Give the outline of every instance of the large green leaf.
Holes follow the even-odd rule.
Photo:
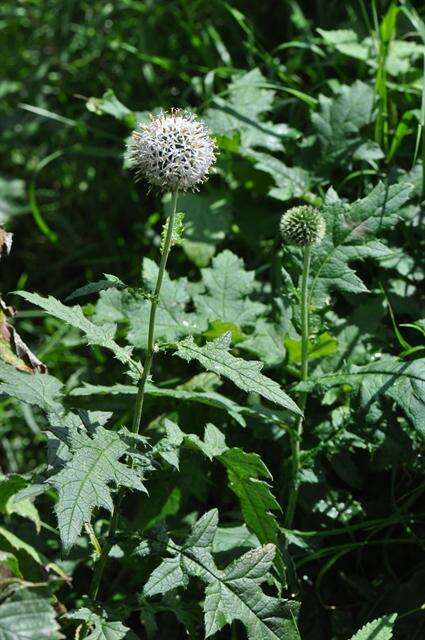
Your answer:
[[[77,428],[71,428],[66,431],[65,439],[71,454],[63,469],[48,480],[58,491],[58,502],[56,507],[59,529],[63,546],[66,553],[73,546],[85,522],[90,522],[93,509],[100,506],[112,512],[113,504],[109,485],[112,483],[117,487],[121,486],[146,491],[138,471],[119,461],[128,450],[128,446],[118,433],[108,430],[101,426],[97,426],[92,437]]]
[[[228,99],[224,99],[218,96],[214,96],[214,106],[207,111],[205,118],[214,133],[220,136],[232,137],[235,133],[239,134],[242,148],[251,148],[259,146],[273,150],[282,150],[282,140],[286,137],[294,137],[298,134],[284,123],[277,124],[267,121],[262,121],[262,117],[271,109],[274,98],[275,92],[264,86],[267,81],[259,69],[255,68],[248,72],[234,77],[228,88]]]
[[[309,173],[301,167],[289,167],[283,161],[278,159],[267,153],[250,151],[249,156],[255,160],[255,168],[269,174],[274,180],[275,186],[270,189],[269,195],[274,198],[281,201],[286,201],[303,196],[309,191],[310,180]]]
[[[8,515],[16,514],[33,521],[38,532],[41,526],[40,517],[37,510],[29,498],[23,499],[15,503],[14,498],[28,483],[21,475],[13,474],[7,476],[0,475],[0,513],[5,513]]]
[[[358,80],[352,86],[343,85],[339,87],[337,95],[333,97],[319,95],[319,110],[312,114],[311,118],[321,144],[323,156],[326,163],[331,163],[346,157],[351,160],[354,154],[359,154],[359,158],[363,160],[361,146],[365,139],[360,133],[363,128],[371,122],[374,102],[374,94],[373,87]],[[368,145],[369,153],[368,158],[375,160],[382,158],[383,154],[379,146],[369,141]]]
[[[265,594],[260,585],[267,577],[274,560],[275,547],[271,544],[249,551],[222,570],[217,567],[211,551],[218,524],[218,512],[214,509],[203,516],[195,523],[189,536],[181,546],[169,540],[166,545],[166,550],[171,557],[166,558],[151,575],[144,588],[144,595],[150,597],[186,585],[189,576],[195,577],[205,584],[204,616],[206,637],[210,637],[234,620],[239,620],[245,625],[249,640],[300,640],[294,619],[294,612],[290,603]]]
[[[364,293],[368,289],[351,267],[350,262],[368,257],[377,258],[388,253],[388,249],[374,238],[380,230],[394,225],[400,218],[400,210],[411,195],[412,185],[402,183],[388,186],[380,182],[365,198],[356,201],[350,207],[341,201],[332,189],[328,193],[322,211],[326,221],[326,234],[324,240],[314,247],[312,254],[312,277],[311,294],[314,299],[321,300],[333,289],[353,293]]]
[[[387,615],[368,623],[352,636],[351,640],[391,640],[393,637],[393,632],[394,624],[398,615],[396,613],[391,615]]]
[[[207,343],[201,347],[196,344],[192,335],[177,344],[176,355],[189,362],[194,359],[200,362],[208,371],[212,371],[229,379],[237,386],[244,391],[257,393],[268,400],[298,414],[301,412],[295,403],[281,388],[278,383],[262,374],[262,363],[258,361],[249,361],[233,356],[229,351],[231,336],[229,332],[211,342]]]
[[[255,286],[253,271],[246,271],[242,260],[230,251],[225,250],[213,259],[212,268],[201,269],[203,285],[206,289],[206,293],[194,295],[194,301],[199,312],[210,321],[218,320],[242,326],[252,323],[255,319],[264,309],[264,305],[258,302],[254,302],[248,299],[248,295],[252,293]]]
[[[207,265],[215,254],[217,244],[224,240],[230,227],[231,220],[229,198],[223,195],[186,193],[179,196],[178,207],[184,214],[184,232],[182,242],[182,246],[188,258],[198,266],[203,267]],[[169,213],[171,200],[168,196],[164,201],[165,211]]]
[[[17,592],[11,597],[4,601],[0,606],[0,640],[58,640],[64,637],[59,630],[59,626],[56,619],[55,611],[48,598],[35,592],[26,590]]]
[[[239,448],[230,448],[221,454],[219,458],[226,468],[228,475],[229,485],[232,490],[239,498],[244,519],[249,529],[255,533],[262,544],[270,542],[277,543],[280,530],[277,520],[271,511],[281,511],[281,507],[271,492],[270,487],[267,481],[272,479],[270,473],[258,454],[254,453],[248,453]]]
[[[323,29],[316,29],[324,39],[326,44],[345,55],[365,62],[373,67],[376,63],[375,51],[376,47],[376,42],[375,38],[368,36],[360,42],[357,34],[352,29],[325,30]],[[424,46],[414,41],[391,39],[385,59],[385,68],[388,74],[395,76],[406,73],[413,68],[414,62],[417,58],[422,57],[425,50]]]
[[[275,366],[279,364],[283,361],[285,354],[285,349],[283,339],[288,333],[288,323],[279,325],[270,322],[260,317],[256,322],[254,330],[248,338],[237,344],[239,348],[257,357],[263,362],[265,366]]]
[[[312,388],[316,386],[326,389],[341,385],[349,385],[355,390],[360,390],[362,405],[367,409],[382,396],[389,398],[395,402],[412,422],[414,426],[420,434],[425,435],[425,359],[420,359],[408,362],[402,361],[388,356],[380,360],[360,367],[353,365],[346,372],[331,374],[323,374],[317,379],[305,384],[298,385],[303,388]]]
[[[206,321],[193,313],[186,312],[185,308],[190,299],[188,288],[188,282],[186,278],[180,278],[173,281],[165,272],[156,315],[154,338],[158,340],[172,342],[190,333],[199,333],[206,329]],[[151,302],[146,299],[140,298],[131,304],[128,310],[128,315],[130,322],[130,331],[127,339],[137,347],[146,348]],[[151,260],[146,258],[143,262],[143,279],[149,291],[153,293],[158,273],[158,266]]]
[[[38,372],[31,374],[17,370],[12,366],[4,363],[0,361],[0,394],[2,393],[26,403],[37,406],[48,413],[62,413],[63,409],[60,402],[63,386],[61,382],[56,378],[48,374],[42,374]]]

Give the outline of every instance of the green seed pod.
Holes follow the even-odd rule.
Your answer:
[[[308,205],[294,207],[285,212],[282,216],[280,223],[280,229],[285,243],[301,246],[305,246],[320,243],[324,236],[326,227],[324,218],[318,209]]]

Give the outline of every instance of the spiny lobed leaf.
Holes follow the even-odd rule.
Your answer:
[[[405,362],[388,356],[378,361],[359,367],[353,365],[345,372],[341,373],[321,375],[319,379],[306,383],[300,383],[299,388],[313,388],[317,386],[325,389],[344,384],[350,385],[354,390],[360,389],[362,405],[368,408],[382,396],[390,398],[402,409],[421,435],[425,435],[425,358],[409,362]]]
[[[95,430],[92,437],[85,433],[74,428],[67,433],[66,441],[72,455],[70,460],[66,462],[64,468],[48,480],[58,491],[58,501],[56,508],[59,529],[64,549],[67,553],[77,540],[85,522],[90,522],[93,509],[100,506],[112,512],[113,504],[109,484],[113,482],[116,487],[121,486],[146,491],[139,474],[136,470],[119,461],[122,456],[128,451],[128,447],[119,434],[98,426]]]
[[[373,88],[364,82],[356,81],[350,86],[343,85],[339,87],[338,94],[334,97],[319,95],[319,110],[311,115],[311,119],[320,141],[325,164],[340,161],[344,157],[363,159],[362,152],[362,145],[366,139],[360,136],[361,129],[370,123],[375,98]],[[374,145],[373,159],[378,159],[383,157],[382,151],[378,145]],[[374,144],[369,141],[369,145]]]
[[[213,259],[211,268],[201,269],[202,281],[208,291],[202,295],[195,295],[194,300],[197,309],[210,321],[219,320],[223,322],[231,322],[241,326],[252,323],[258,315],[264,311],[264,305],[247,299],[247,295],[252,293],[255,284],[253,271],[245,271],[242,260],[229,250],[225,250]]]
[[[238,423],[242,426],[246,426],[246,422],[242,414],[252,414],[254,412],[248,408],[240,406],[231,399],[219,393],[212,391],[191,391],[179,388],[174,389],[170,388],[158,387],[148,383],[145,388],[145,392],[147,396],[162,398],[168,398],[198,403],[217,408],[225,411]],[[72,390],[70,394],[74,396],[106,395],[133,395],[137,394],[137,386],[118,384],[110,386],[92,385],[88,383],[84,383],[82,387],[78,387]]]
[[[265,305],[249,298],[258,286],[255,280],[254,272],[245,270],[243,260],[230,251],[226,250],[216,256],[209,268],[201,269],[201,282],[191,283],[184,277],[172,279],[165,273],[158,303],[154,336],[157,341],[173,342],[190,334],[197,334],[205,332],[210,322],[232,323],[236,327],[253,326],[258,317],[265,312]],[[95,317],[99,324],[106,323],[129,322],[130,330],[126,339],[133,345],[140,348],[146,347],[151,302],[149,298],[154,290],[159,267],[152,260],[145,258],[143,262],[142,276],[148,293],[142,295],[138,293],[132,296],[114,289],[102,291],[97,306]],[[195,311],[188,311],[189,305],[195,306]]]
[[[405,183],[396,184],[389,186],[380,183],[364,198],[357,201],[350,206],[341,201],[333,190],[329,191],[322,209],[326,222],[326,235],[323,241],[312,250],[312,280],[310,296],[320,302],[333,289],[353,293],[365,293],[368,289],[349,265],[350,261],[367,257],[376,258],[389,252],[385,246],[373,238],[382,229],[392,226],[400,219],[400,209],[411,196],[412,186]]]
[[[188,282],[186,278],[180,278],[173,280],[165,273],[159,297],[154,334],[155,339],[171,342],[190,333],[197,333],[205,330],[206,326],[205,320],[196,316],[196,314],[186,312],[185,308],[190,299],[188,288]],[[130,304],[128,311],[128,315],[130,323],[130,332],[128,338],[131,343],[138,347],[146,348],[150,308],[150,301],[142,298]],[[158,266],[151,260],[145,258],[143,262],[143,279],[149,291],[153,293],[158,273]]]
[[[171,557],[165,559],[151,575],[144,588],[144,594],[148,597],[186,586],[190,576],[196,577],[206,585],[204,604],[203,602],[206,637],[210,637],[234,620],[239,620],[246,626],[248,640],[299,640],[299,636],[295,623],[291,603],[266,595],[260,586],[267,576],[272,565],[276,548],[271,544],[249,551],[235,560],[222,571],[216,565],[211,551],[218,524],[218,511],[214,509],[205,514],[195,524],[184,544],[180,546],[171,541],[167,542],[166,549]]]
[[[177,469],[179,465],[179,448],[184,443],[199,450],[211,460],[216,459],[224,466],[227,472],[230,488],[238,497],[245,522],[250,531],[254,533],[261,544],[270,543],[277,544],[280,531],[279,523],[273,511],[281,511],[281,507],[272,493],[267,481],[273,478],[258,454],[246,452],[239,448],[229,448],[226,444],[223,434],[212,424],[206,424],[203,442],[197,435],[184,433],[176,424],[167,419],[164,422],[167,436],[159,443],[159,454]],[[282,559],[278,551],[276,557],[276,566],[283,580],[285,573]]]
[[[271,122],[261,122],[261,117],[271,109],[275,93],[274,91],[264,87],[267,81],[259,69],[255,68],[247,73],[234,76],[228,88],[229,99],[225,100],[219,96],[215,96],[213,107],[207,111],[205,118],[214,133],[220,136],[232,137],[235,133],[239,133],[242,148],[263,147],[272,150],[278,150],[282,148],[282,137],[295,137],[298,133],[283,123],[275,124]]]
[[[63,388],[62,383],[56,378],[48,374],[42,374],[38,372],[31,374],[17,370],[13,366],[0,362],[0,392],[26,403],[40,407],[44,412],[62,413],[63,409],[60,400]]]
[[[269,194],[272,198],[285,202],[292,199],[301,197],[307,193],[309,189],[311,180],[307,171],[300,167],[292,167],[288,166],[282,161],[269,154],[250,150],[249,155],[255,162],[255,168],[268,174],[274,179],[275,186],[270,189]]]
[[[176,355],[189,362],[194,359],[198,360],[206,369],[228,378],[242,390],[257,393],[268,400],[288,409],[295,413],[300,414],[300,410],[295,403],[280,387],[277,382],[267,377],[261,373],[262,363],[258,361],[248,361],[234,356],[229,352],[231,337],[231,333],[227,333],[215,340],[200,347],[196,344],[192,335],[177,344]]]
[[[89,345],[99,345],[112,351],[118,360],[124,363],[131,363],[131,349],[128,347],[124,348],[117,344],[114,339],[115,331],[115,325],[100,326],[95,324],[86,318],[81,307],[77,305],[70,307],[65,305],[55,298],[51,296],[45,298],[37,294],[20,291],[18,294],[29,302],[43,309],[51,315],[82,331]]]

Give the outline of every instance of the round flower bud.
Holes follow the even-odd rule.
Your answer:
[[[210,169],[215,161],[215,144],[206,125],[192,113],[174,110],[169,113],[165,113],[152,117],[150,123],[146,125],[141,124],[133,133],[128,149],[128,156],[131,164],[138,176],[144,176],[149,183],[165,191],[196,189],[197,185],[206,180]]]
[[[285,212],[282,216],[280,223],[280,228],[284,242],[301,246],[312,245],[320,242],[324,238],[326,226],[324,218],[318,209],[308,205],[294,207]]]

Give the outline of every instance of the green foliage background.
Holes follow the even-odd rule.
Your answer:
[[[157,338],[168,345],[180,341],[177,358],[158,353],[147,401],[144,434],[151,437],[164,464],[148,487],[150,498],[134,492],[125,498],[128,517],[122,529],[149,532],[167,515],[170,530],[185,534],[204,513],[219,508],[221,525],[232,525],[233,540],[226,539],[224,526],[214,544],[221,569],[257,542],[279,544],[274,576],[286,596],[300,601],[299,629],[302,640],[346,640],[366,621],[398,612],[394,638],[414,640],[425,634],[423,458],[425,370],[424,360],[423,231],[424,168],[423,161],[425,18],[422,3],[353,0],[345,2],[330,0],[266,2],[97,0],[4,0],[0,8],[0,223],[15,234],[10,257],[1,259],[1,295],[19,308],[14,327],[63,386],[69,408],[113,411],[112,428],[130,424],[134,388],[98,334],[87,348],[74,317],[68,324],[39,310],[11,292],[26,290],[63,300],[76,289],[114,273],[124,284],[101,292],[100,297],[74,299],[95,324],[116,322],[116,342],[128,341],[139,354],[146,344],[147,298],[156,275],[161,229],[170,200],[135,182],[123,160],[126,137],[149,112],[177,107],[194,109],[206,120],[217,138],[220,153],[216,171],[199,193],[180,196],[179,209],[186,214],[184,240],[171,254]],[[62,557],[53,507],[57,499],[52,488],[36,502],[43,525],[37,534],[37,511],[15,512],[7,500],[41,471],[46,459],[41,403],[19,404],[13,397],[13,380],[4,373],[0,399],[0,472],[9,478],[0,485],[0,524],[36,549],[40,559],[6,541],[0,560],[13,573],[17,556],[20,578],[44,585],[56,594],[57,613],[84,607],[93,560],[86,534],[68,556]],[[277,229],[283,209],[298,203],[325,204],[328,237],[312,262],[318,274],[312,303],[314,307],[310,425],[306,437],[300,503],[293,533],[282,531],[289,476],[288,412],[261,400],[264,385],[233,387],[234,377],[200,373],[204,348],[223,352],[223,334],[230,330],[227,358],[263,361],[265,374],[295,397],[300,362],[297,251],[282,247]],[[110,569],[101,599],[140,639],[184,637],[203,637],[200,606],[204,594],[199,581],[191,581],[189,595],[150,600],[142,588],[157,565],[141,553],[137,560],[124,554]],[[26,598],[39,598],[41,637],[59,637],[58,624],[42,592],[27,591],[2,606],[19,609]],[[225,433],[227,451],[199,442],[209,421]],[[243,626],[236,623],[218,632],[217,638],[245,639]],[[73,577],[71,584],[44,571],[48,560]],[[263,512],[253,514],[242,496],[255,490]],[[187,357],[190,333],[209,342]],[[105,532],[106,511],[96,510],[95,532]],[[70,617],[60,624],[71,639],[77,624]],[[375,640],[391,638],[386,619]],[[54,314],[52,307],[24,294],[29,301]],[[163,418],[179,425],[183,435],[164,425]],[[114,638],[132,637],[116,625]],[[10,639],[3,627],[0,606],[0,640]],[[174,451],[185,443],[178,466]],[[253,458],[238,459],[240,449]],[[273,594],[272,577],[264,589]]]

